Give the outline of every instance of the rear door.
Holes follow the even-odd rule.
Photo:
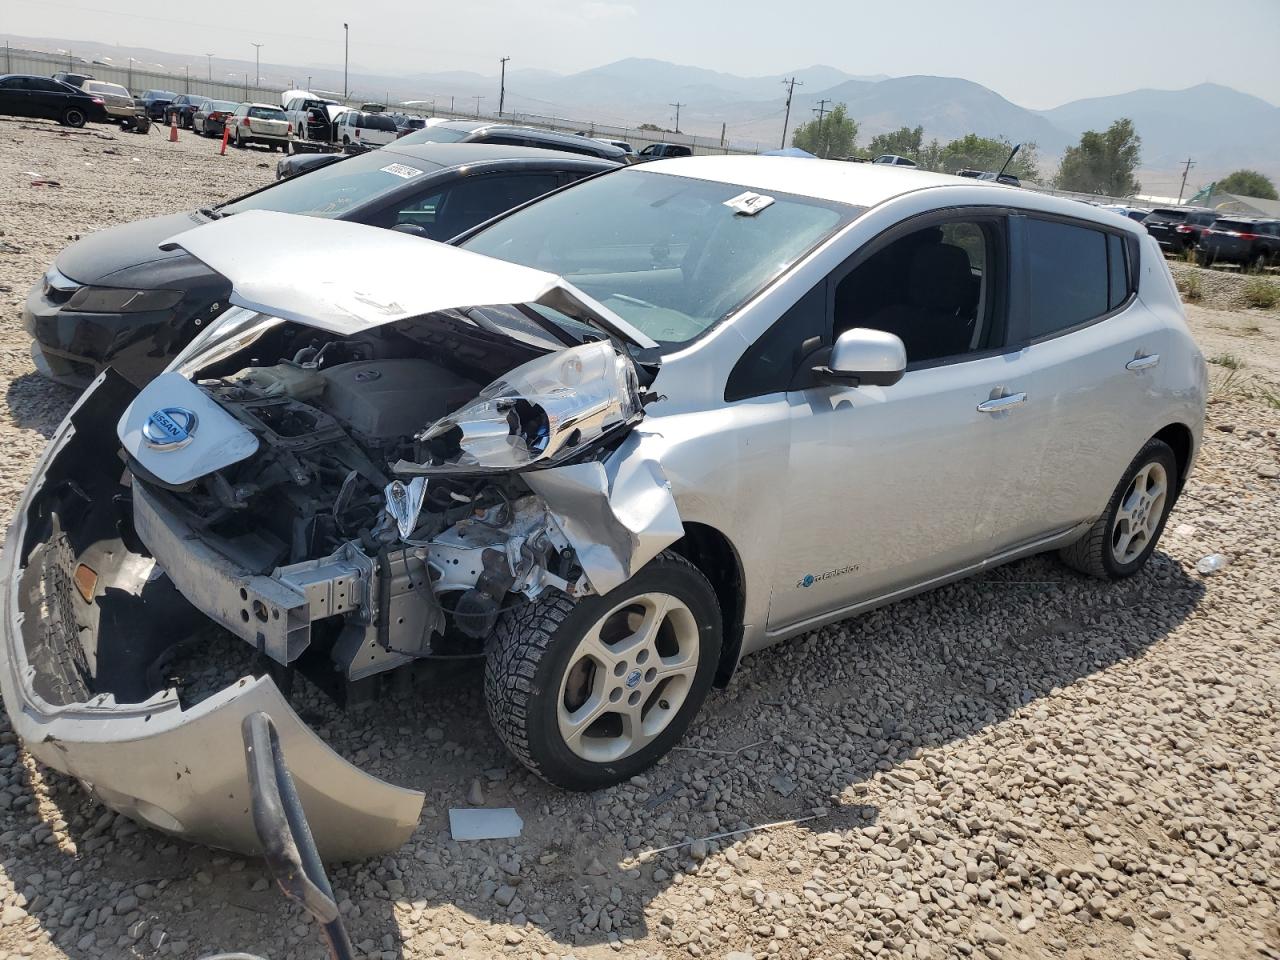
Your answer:
[[[52,119],[59,119],[68,106],[72,105],[73,96],[66,86],[52,79],[34,78],[26,78],[30,92],[31,116]],[[76,104],[84,108],[88,104]]]
[[[31,92],[28,86],[26,77],[8,77],[0,82],[0,112],[11,116],[24,117],[32,116]]]
[[[1015,262],[1010,332],[1021,349],[1010,355],[1007,377],[1026,398],[1021,405],[1027,430],[1020,439],[1022,460],[1037,463],[1032,477],[994,461],[981,525],[995,555],[1098,517],[1130,460],[1155,430],[1153,382],[1166,347],[1164,328],[1135,297],[1140,247],[1136,239],[1090,222],[1027,212],[1010,218]]]

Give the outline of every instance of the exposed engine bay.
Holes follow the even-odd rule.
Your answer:
[[[120,430],[133,480],[134,523],[140,538],[182,594],[199,609],[283,667],[299,666],[312,675],[356,681],[421,657],[479,654],[503,609],[552,587],[576,597],[595,589],[552,510],[526,483],[522,470],[601,458],[643,414],[635,368],[608,340],[593,340],[559,351],[539,353],[487,385],[476,375],[501,354],[447,362],[428,340],[401,324],[359,336],[288,344],[287,359],[229,369],[226,362],[189,380],[170,372],[145,388],[121,420]],[[172,443],[165,431],[185,435]]]

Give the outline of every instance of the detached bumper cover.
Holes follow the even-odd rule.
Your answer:
[[[75,777],[109,807],[161,830],[206,844],[251,854],[260,850],[251,820],[249,790],[240,730],[243,717],[261,710],[274,719],[302,800],[323,856],[330,860],[359,859],[395,850],[406,842],[416,825],[425,796],[374,778],[345,761],[303,723],[269,678],[245,678],[185,711],[173,690],[165,690],[139,704],[119,704],[110,696],[98,695],[83,703],[51,704],[35,692],[36,670],[28,661],[22,640],[19,563],[30,511],[42,487],[46,471],[59,457],[75,454],[73,417],[93,410],[87,403],[104,380],[101,376],[78,402],[51,441],[9,527],[0,566],[4,586],[0,611],[0,692],[15,729],[32,755],[47,765]]]

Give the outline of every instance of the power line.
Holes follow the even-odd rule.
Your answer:
[[[822,130],[824,116],[826,112],[826,105],[832,101],[828,99],[822,99],[818,101],[819,106],[813,110],[818,114],[818,123],[816,145],[820,155],[823,151]]]
[[[679,124],[680,108],[688,105],[685,103],[676,102],[668,105],[675,107],[675,133],[680,133]]]
[[[511,58],[508,56],[500,58],[501,71],[500,82],[500,97],[498,111],[498,117],[502,116],[505,103],[505,65]]]
[[[780,149],[786,149],[786,139],[789,122],[789,116],[795,85],[805,85],[793,76],[790,80],[785,79],[781,82],[788,87],[784,120],[784,124]]]
[[[1185,162],[1180,189],[1178,197],[1178,203],[1181,204],[1187,181],[1189,170],[1197,163],[1189,157]]]

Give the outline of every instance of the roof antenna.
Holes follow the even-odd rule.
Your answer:
[[[1004,176],[1008,167],[1023,145],[1020,143],[1014,146],[1004,164],[997,175],[996,180],[1000,183],[1000,178]]]

